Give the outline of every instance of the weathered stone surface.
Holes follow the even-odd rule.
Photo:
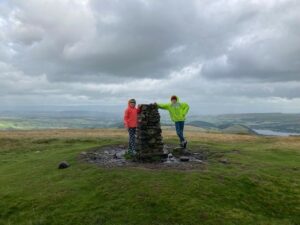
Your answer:
[[[68,162],[64,161],[63,161],[59,163],[58,168],[59,169],[64,169],[69,167],[70,165]]]
[[[160,116],[158,110],[157,105],[153,104],[143,104],[140,109],[142,110],[138,116],[138,124],[137,131],[136,144],[137,158],[140,160],[158,160],[165,155],[163,149],[164,148],[163,141],[161,133],[162,132],[160,124]]]

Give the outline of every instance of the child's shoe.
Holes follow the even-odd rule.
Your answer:
[[[183,148],[186,149],[187,145],[188,142],[185,140],[182,145],[183,145]]]

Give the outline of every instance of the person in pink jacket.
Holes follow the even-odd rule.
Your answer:
[[[129,136],[129,140],[128,151],[129,154],[134,155],[135,153],[135,138],[137,123],[138,122],[137,115],[139,113],[139,109],[137,108],[136,107],[136,103],[135,99],[130,99],[128,102],[128,106],[124,113],[124,124],[125,128],[127,128]]]

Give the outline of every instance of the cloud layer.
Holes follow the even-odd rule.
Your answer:
[[[42,0],[15,1],[0,1],[0,100],[3,106],[16,105],[49,105],[124,104],[129,97],[135,97],[141,102],[161,101],[176,93],[193,106],[193,111],[209,113],[271,111],[298,112],[300,107],[295,106],[300,100],[300,7],[300,2],[295,0],[233,1],[220,0],[214,1],[169,0],[165,1],[130,0],[126,1],[108,0]]]

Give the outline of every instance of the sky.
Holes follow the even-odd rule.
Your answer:
[[[300,1],[296,0],[127,0],[0,0],[0,110],[10,109],[19,110],[23,108],[42,109],[56,109],[69,107],[79,109],[114,109],[125,107],[129,98],[135,98],[138,103],[168,102],[171,95],[176,95],[191,106],[191,112],[195,114],[208,114],[270,112],[300,113]]]

